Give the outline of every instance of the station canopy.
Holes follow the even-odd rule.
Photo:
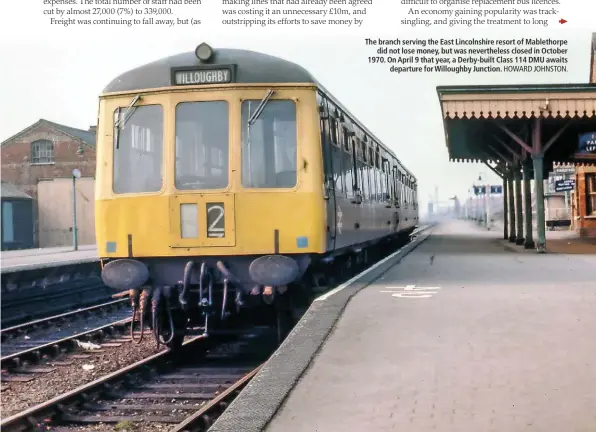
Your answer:
[[[439,86],[437,90],[441,106],[446,143],[451,161],[460,162],[493,162],[502,166],[504,161],[510,163],[526,159],[528,155],[543,155],[545,172],[551,171],[554,163],[562,165],[596,165],[596,152],[579,151],[580,138],[596,132],[596,84],[550,84],[540,85]]]

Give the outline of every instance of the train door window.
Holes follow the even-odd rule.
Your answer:
[[[398,193],[396,181],[396,177],[395,177],[397,166],[395,162],[391,165],[390,170],[388,174],[389,176],[390,181],[393,193],[392,198],[392,202],[395,202]]]
[[[261,104],[261,100],[244,100],[242,104],[241,112],[242,122],[242,185],[247,188],[293,188],[297,183],[297,141],[296,104],[290,100],[270,100],[266,103],[258,116],[254,117],[256,109]]]
[[[354,141],[355,143],[356,168],[357,174],[357,179],[358,189],[363,200],[365,198],[363,170],[364,166],[363,155],[363,141],[359,139]]]
[[[367,158],[367,154],[366,135],[363,141],[360,141],[360,155],[359,172],[359,176],[361,183],[361,188],[363,200],[368,200],[369,195],[368,188]]]
[[[388,159],[385,164],[386,172],[386,179],[388,191],[388,202],[392,202],[394,195],[394,190],[392,178],[391,174],[392,168],[391,163]]]
[[[114,114],[113,190],[116,194],[131,193],[157,192],[161,189],[163,181],[162,155],[163,151],[163,110],[161,105],[146,105],[133,107],[128,113],[125,108],[118,108]]]
[[[376,200],[380,202],[382,201],[383,191],[383,185],[381,167],[379,161],[380,158],[378,146],[375,150],[375,166],[377,186],[377,193]]]
[[[398,168],[397,164],[395,164],[392,169],[392,173],[391,173],[394,186],[394,202],[398,207],[401,205],[400,198],[400,187],[398,177],[399,168]]]
[[[345,193],[345,172],[344,163],[342,159],[342,152],[341,148],[337,144],[337,133],[335,133],[335,142],[331,147],[332,151],[332,157],[334,173],[336,190],[338,192],[342,195]],[[335,132],[338,130],[337,125],[335,125],[334,130]]]
[[[362,182],[359,167],[360,167],[359,160],[360,160],[359,153],[359,140],[353,135],[349,140],[350,149],[352,154],[353,180],[353,190],[355,196],[358,193],[362,194]]]
[[[375,187],[376,179],[375,181],[374,162],[373,149],[369,145],[368,150],[368,171],[369,175],[370,195],[370,200],[373,201],[375,200],[376,190],[376,185]]]
[[[403,172],[404,171],[400,172],[400,183],[402,199],[402,203],[405,208],[406,202],[406,189],[404,183],[404,176]]]
[[[383,163],[381,158],[381,154],[378,148],[377,149],[377,160],[379,168],[380,191],[380,195],[379,199],[381,202],[385,201],[387,192],[385,176]]]
[[[361,164],[361,173],[363,193],[363,197],[366,201],[370,199],[370,194],[369,175],[368,168],[367,164],[363,161]]]
[[[208,102],[189,102],[179,103],[176,107],[175,132],[176,139],[175,146],[175,185],[178,190],[192,190],[221,189],[227,187],[229,182],[228,162],[229,158],[229,109],[227,101],[210,101]]]
[[[386,153],[382,153],[384,154],[382,161],[383,180],[385,187],[386,191],[386,195],[383,197],[383,201],[388,201],[392,192],[391,191],[389,178],[388,161],[386,158]]]
[[[386,164],[382,163],[382,171],[383,179],[382,177],[383,183],[383,192],[382,201],[386,201],[390,193],[390,191],[388,187],[388,181],[386,169]]]
[[[345,126],[341,121],[337,121],[338,143],[341,150],[342,170],[345,182],[344,185],[344,191],[348,197],[352,197],[354,190],[354,169],[352,157],[350,150],[349,142],[350,138]],[[342,116],[338,111],[338,117]]]
[[[407,207],[407,190],[405,186],[405,185],[402,184],[403,202],[404,207]]]
[[[321,144],[324,166],[324,174],[325,182],[327,187],[333,186],[335,191],[337,188],[334,183],[335,182],[334,171],[331,134],[329,110],[328,109],[327,102],[319,92],[317,95],[317,100],[319,108],[321,139]],[[328,185],[330,181],[332,185]]]
[[[354,173],[352,155],[347,151],[345,144],[342,149],[342,163],[345,174],[345,189],[347,197],[352,197],[354,192]],[[346,133],[345,135],[345,130],[343,130],[343,141],[347,142],[349,139]]]
[[[14,223],[13,206],[13,202],[6,201],[2,203],[2,244],[10,243],[14,242]]]
[[[371,199],[373,202],[377,200],[378,190],[377,174],[374,161],[374,156],[371,160],[370,173],[371,195]]]
[[[366,180],[368,190],[367,195],[367,199],[372,201],[373,199],[374,190],[372,177],[371,162],[371,157],[370,147],[367,145],[365,148],[365,153],[367,154],[366,161],[364,168],[365,174],[365,182]]]
[[[335,191],[336,195],[343,195],[345,191],[345,175],[342,164],[342,156],[341,147],[339,139],[339,123],[337,118],[338,116],[337,110],[335,106],[330,100],[326,100],[328,117],[329,135],[333,173],[335,185]]]
[[[383,202],[385,194],[386,189],[385,186],[383,169],[382,164],[377,159],[378,165],[378,172],[379,188],[379,192],[378,201]],[[377,157],[379,157],[378,154]]]
[[[338,137],[339,133],[339,127],[336,118],[332,117],[330,120],[331,129],[332,145],[332,157],[336,190],[342,196],[345,192],[345,174],[343,164],[342,156],[342,152]]]

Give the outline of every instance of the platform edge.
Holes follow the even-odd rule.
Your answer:
[[[92,257],[88,258],[82,258],[64,261],[52,262],[37,263],[27,264],[22,264],[6,267],[0,268],[0,275],[7,275],[13,273],[29,271],[63,267],[70,266],[74,266],[78,265],[91,263],[100,261],[100,257]]]
[[[433,226],[429,226],[419,232],[419,237],[401,249],[400,253],[352,283],[341,291],[322,301],[314,301],[286,339],[265,364],[254,378],[211,427],[207,432],[258,432],[264,430],[284,403],[295,385],[305,373],[327,339],[351,298],[361,290],[378,279],[426,240],[432,233]]]

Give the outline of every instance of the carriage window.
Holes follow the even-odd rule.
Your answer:
[[[297,182],[297,141],[296,106],[294,102],[289,100],[271,100],[266,103],[261,113],[256,118],[253,124],[249,126],[249,120],[254,114],[261,101],[257,100],[247,100],[242,102],[242,183],[245,188],[290,188],[295,186]]]
[[[229,114],[228,103],[224,101],[210,101],[208,102],[189,102],[181,103],[176,106],[176,133],[175,152],[176,156],[175,173],[175,185],[178,190],[192,190],[221,189],[228,186],[229,123]]]
[[[162,186],[163,121],[163,111],[161,105],[136,106],[123,125],[116,126],[118,119],[126,112],[124,108],[116,109],[114,117],[114,129],[113,192],[118,193],[131,193],[158,192]]]

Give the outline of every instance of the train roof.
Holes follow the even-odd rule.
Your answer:
[[[207,62],[203,62],[196,57],[195,52],[187,52],[163,58],[136,68],[122,74],[106,86],[104,93],[140,90],[145,89],[167,87],[171,85],[171,69],[205,65],[236,65],[234,82],[251,84],[258,83],[311,83],[318,84],[314,77],[305,69],[294,63],[269,55],[248,50],[232,49],[216,49],[211,59]]]
[[[372,139],[398,160],[403,169],[416,180],[416,178],[404,165],[390,149],[359,121],[304,68],[292,62],[270,55],[248,50],[222,49],[212,49],[212,56],[206,61],[200,60],[197,55],[197,51],[183,53],[163,58],[128,71],[115,78],[104,88],[103,93],[127,92],[168,87],[172,86],[173,71],[196,67],[203,67],[234,66],[234,83],[246,84],[267,83],[277,83],[281,84],[296,83],[312,84],[316,86],[327,96],[354,122]]]

